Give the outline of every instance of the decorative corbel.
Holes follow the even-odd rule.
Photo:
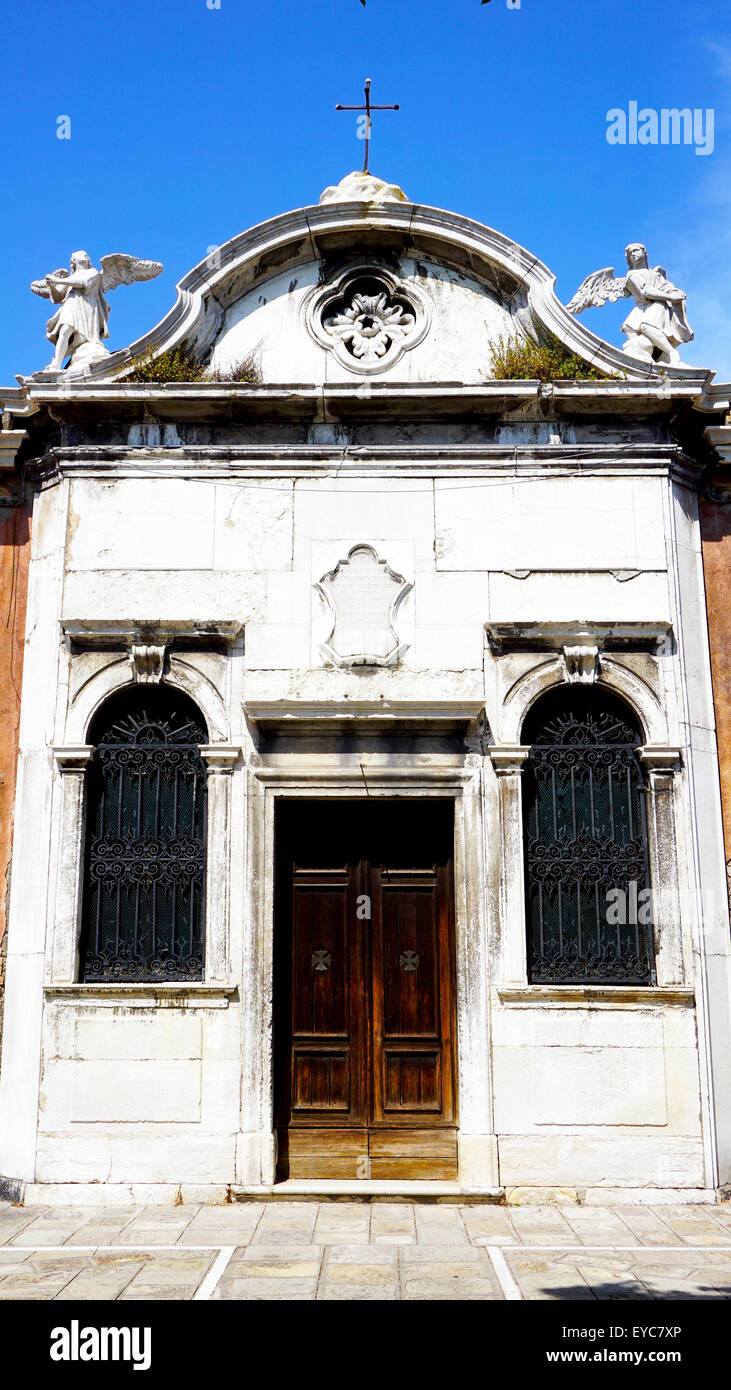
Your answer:
[[[562,649],[562,655],[566,681],[570,683],[577,683],[592,684],[597,681],[599,672],[599,647],[595,645],[565,645]]]
[[[222,774],[231,773],[241,754],[241,746],[220,742],[202,745],[200,751],[209,771]]]
[[[23,430],[14,430],[10,427],[11,415],[7,412],[3,412],[2,419],[2,428],[0,432],[0,470],[14,470],[17,453],[22,443],[27,437],[27,432]]]
[[[490,745],[486,751],[499,778],[519,777],[530,751],[530,745],[508,744],[504,745]]]
[[[63,774],[83,774],[87,766],[94,755],[95,749],[94,745],[80,743],[71,745],[53,745],[52,749],[54,760],[59,771]]]
[[[142,684],[159,684],[162,679],[166,648],[165,645],[131,645],[129,656],[133,671],[135,682]]]
[[[657,792],[672,792],[674,778],[677,774],[682,764],[682,753],[680,748],[675,746],[646,744],[637,750],[639,758],[647,772],[652,789]]]

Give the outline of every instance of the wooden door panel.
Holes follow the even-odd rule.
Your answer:
[[[358,968],[360,941],[353,927],[351,906],[354,875],[346,869],[303,870],[295,866],[292,871],[292,955],[290,1067],[290,1112],[292,1121],[319,1125],[331,1117],[334,1123],[363,1122],[361,1021],[353,990],[362,975]]]
[[[320,1129],[312,1127],[298,1129],[292,1126],[279,1132],[279,1162],[291,1178],[326,1178],[355,1179],[367,1176],[368,1134],[367,1129],[351,1127],[343,1128],[330,1127]]]
[[[383,804],[328,806],[320,823],[316,804],[309,806],[290,813],[282,848],[278,848],[277,971],[279,997],[287,1003],[287,1025],[276,1024],[279,1167],[281,1176],[308,1178],[411,1178],[454,1179],[458,1170],[453,1045],[453,917],[451,879],[451,831],[444,811]],[[370,905],[370,914],[355,911],[363,896]],[[394,851],[403,857],[403,867],[393,867]]]
[[[454,1129],[432,1127],[426,1128],[397,1128],[383,1127],[369,1129],[369,1154],[372,1159],[407,1155],[411,1157],[452,1159],[456,1152],[457,1135]]]
[[[340,874],[341,882],[310,882],[311,876],[296,874],[294,886],[293,936],[293,1036],[334,1037],[347,1038],[349,1031],[349,997],[347,973],[349,954],[348,906],[349,892],[348,878]]]
[[[416,1052],[397,1050],[390,1044],[385,1044],[383,1051],[383,1062],[385,1074],[384,1114],[405,1110],[432,1112],[441,1116],[442,1107],[441,1060],[440,1052]]]
[[[374,1179],[424,1179],[454,1181],[457,1177],[457,1131],[453,1128],[408,1129],[400,1128],[371,1128],[369,1132],[369,1176]]]
[[[374,894],[372,957],[373,963],[373,1122],[412,1123],[417,1114],[435,1124],[453,1124],[451,1033],[451,923],[445,869],[436,866],[430,870],[372,869]]]
[[[435,906],[436,873],[425,879],[421,875],[418,883],[402,875],[383,878],[381,903],[382,919],[379,924],[382,935],[381,965],[383,978],[383,1036],[438,1037],[438,996]]]
[[[302,1049],[300,1045],[296,1044],[293,1050],[293,1112],[310,1111],[348,1111],[350,1095],[349,1059],[347,1051],[337,1052],[315,1052]]]
[[[408,1155],[396,1155],[389,1157],[369,1159],[368,1175],[372,1180],[391,1181],[444,1181],[457,1182],[458,1168],[455,1145],[455,1156],[444,1160],[436,1158],[414,1158]]]

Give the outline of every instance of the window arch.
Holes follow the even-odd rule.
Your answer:
[[[128,980],[201,979],[203,974],[206,861],[206,767],[199,746],[208,742],[205,722],[196,705],[183,692],[165,685],[126,688],[106,701],[91,723],[88,742],[95,747],[88,775],[80,964],[82,980]]]
[[[562,686],[543,695],[525,718],[521,743],[530,747],[523,775],[523,814],[529,978],[532,982],[617,983],[650,983],[653,978],[652,923],[644,775],[637,751],[644,739],[635,715],[623,701],[602,687]]]

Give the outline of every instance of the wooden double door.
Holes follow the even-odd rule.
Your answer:
[[[453,802],[441,801],[312,801],[281,804],[278,817],[275,1006],[276,1103],[280,1178],[455,1178],[457,1173],[454,1026]]]

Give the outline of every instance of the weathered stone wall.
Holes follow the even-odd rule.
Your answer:
[[[547,656],[527,652],[505,674],[485,644],[485,623],[674,621],[663,510],[669,502],[668,482],[650,465],[629,475],[604,464],[600,476],[566,476],[566,463],[528,470],[508,479],[500,471],[464,477],[465,461],[457,452],[455,469],[415,473],[407,461],[385,479],[363,467],[335,479],[325,468],[305,475],[295,467],[268,477],[159,477],[160,461],[146,458],[142,476],[72,476],[38,495],[26,699],[34,706],[24,736],[24,757],[36,771],[24,793],[25,840],[16,867],[24,888],[13,926],[13,971],[34,971],[26,998],[34,1000],[38,1054],[19,1055],[12,1089],[30,1099],[40,1059],[43,1098],[37,1138],[35,1113],[28,1118],[28,1155],[5,1158],[5,1173],[49,1185],[108,1183],[121,1189],[186,1183],[219,1190],[272,1177],[270,1072],[265,1065],[272,1000],[266,985],[271,929],[258,772],[280,774],[277,752],[267,752],[243,721],[242,704],[400,701],[484,704],[494,742],[513,746],[515,733],[504,701]],[[458,890],[461,940],[460,1168],[477,1185],[703,1185],[704,1179],[695,1019],[691,990],[652,990],[619,1001],[612,992],[567,1002],[526,986],[519,886],[513,911],[492,908],[486,917],[480,891],[469,911],[459,906],[468,881],[485,881],[475,845],[488,844],[487,893],[494,905],[509,867],[494,850],[500,844],[500,817],[491,769],[465,750],[455,773],[447,755],[378,755],[379,776],[393,779],[404,760],[423,795],[432,775],[472,775],[474,804]],[[78,919],[78,771],[62,774],[48,763],[48,729],[68,751],[85,743],[89,716],[105,693],[131,678],[125,633],[184,632],[197,624],[198,647],[169,647],[169,679],[182,681],[205,710],[212,743],[233,749],[227,847],[216,879],[229,904],[219,908],[225,930],[218,988],[125,991],[74,984],[73,942]],[[363,539],[413,586],[398,613],[398,639],[409,645],[396,669],[334,670],[322,662],[332,622],[314,586]],[[338,795],[352,762],[357,787],[362,777],[357,755],[319,738],[285,761],[318,778],[319,795]],[[245,626],[245,642],[229,654],[207,650],[216,624]],[[482,943],[506,935],[506,960],[488,979]],[[627,678],[660,686],[654,657],[636,658]],[[659,658],[672,712],[674,686],[685,678],[672,656]],[[648,741],[680,739],[671,716],[648,724]],[[489,1014],[470,1049],[477,977]],[[42,1018],[44,943],[53,940]],[[683,965],[659,984],[679,989],[686,981]],[[76,635],[73,646],[58,645],[59,624]],[[44,891],[58,856],[52,899]],[[489,1077],[485,1039],[490,1037],[493,1074]]]
[[[701,507],[702,543],[709,636],[722,800],[727,871],[731,883],[731,607],[729,602],[728,583],[731,572],[731,502],[713,501],[706,498]]]
[[[17,764],[27,585],[30,544],[30,508],[26,505],[3,506],[0,501],[0,1042],[2,1037],[2,1029],[7,942],[5,937]]]

